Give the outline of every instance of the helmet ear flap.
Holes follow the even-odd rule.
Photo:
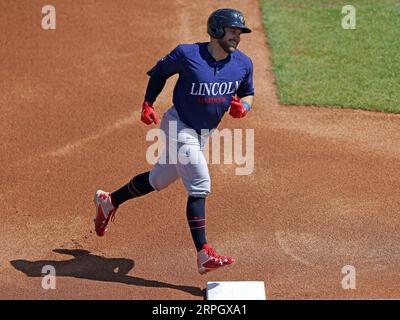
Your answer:
[[[215,37],[215,38],[219,39],[224,37],[225,33],[225,31],[223,27],[219,26],[217,27],[216,27],[213,33],[214,33]]]
[[[219,39],[224,37],[225,33],[225,31],[223,27],[219,25],[215,18],[211,16],[208,22],[208,31],[209,35],[215,38]]]

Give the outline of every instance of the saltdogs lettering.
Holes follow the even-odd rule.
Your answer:
[[[224,97],[200,97],[196,99],[199,104],[205,104],[218,103],[222,103],[226,102],[227,99]]]
[[[198,83],[192,83],[192,85],[190,95],[201,96],[217,96],[217,95],[221,96],[226,95],[233,95],[239,87],[241,82],[242,81],[236,81],[234,82],[224,82],[206,83],[202,82]]]

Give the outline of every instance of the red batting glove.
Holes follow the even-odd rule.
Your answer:
[[[148,102],[144,101],[146,102],[143,102],[141,117],[141,121],[148,125],[149,125],[154,122],[154,124],[158,124],[158,120],[156,114],[152,105],[152,103]]]
[[[229,114],[234,118],[240,118],[244,117],[247,113],[247,110],[238,97],[234,96],[232,96],[232,100],[230,104],[230,109]]]

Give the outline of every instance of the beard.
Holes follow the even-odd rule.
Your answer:
[[[227,53],[232,53],[236,50],[239,43],[237,42],[234,43],[234,42],[221,38],[223,39],[218,39],[218,42],[222,49]]]

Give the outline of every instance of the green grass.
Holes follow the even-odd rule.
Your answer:
[[[332,1],[325,0],[261,0],[264,22],[269,44],[273,53],[273,65],[280,103],[295,105],[311,105],[356,108],[394,112],[400,112],[400,1],[386,0]],[[352,4],[356,9],[356,30],[344,30],[341,26],[343,15],[340,8],[347,4]]]

